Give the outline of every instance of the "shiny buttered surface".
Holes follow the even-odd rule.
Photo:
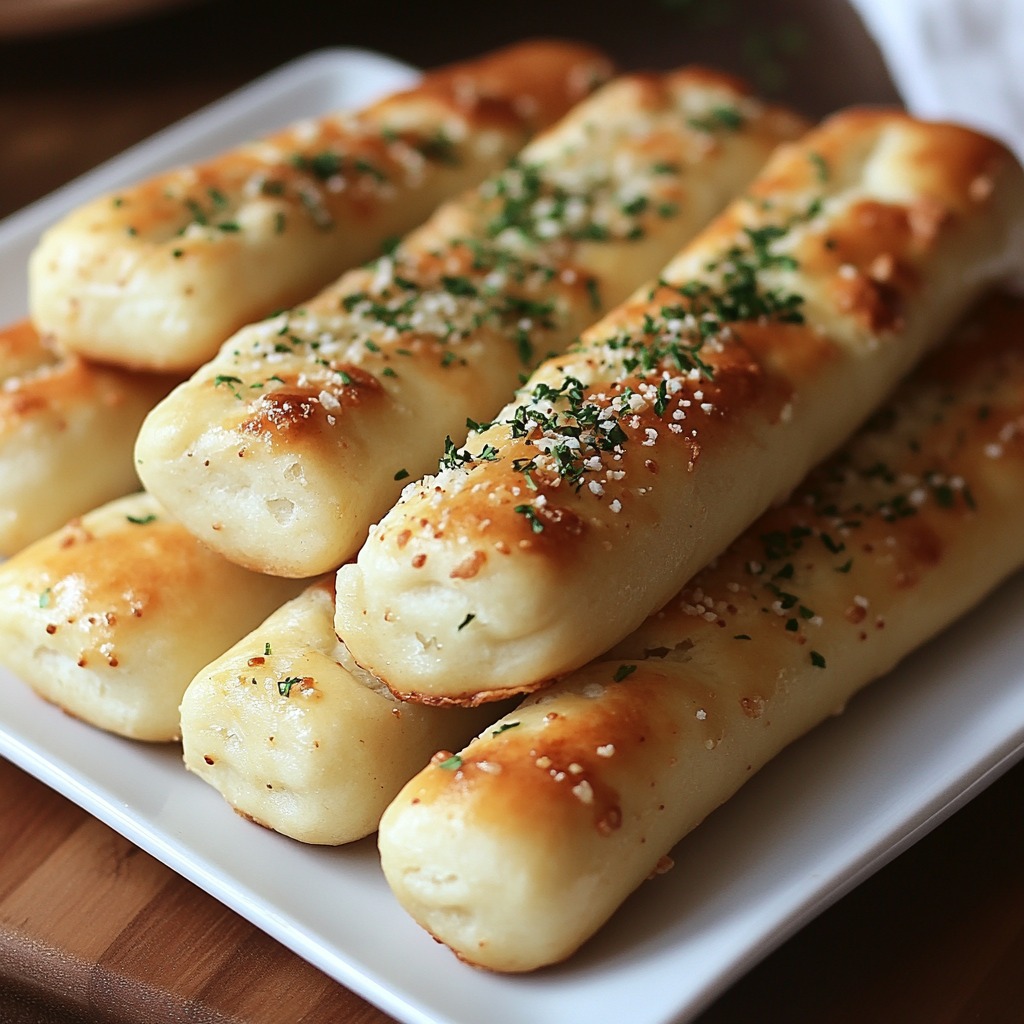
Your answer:
[[[360,548],[371,525],[387,512],[407,482],[437,468],[447,441],[461,445],[469,421],[491,417],[542,357],[565,349],[581,330],[659,271],[677,249],[746,186],[778,142],[793,137],[805,126],[794,114],[760,103],[729,77],[689,68],[666,75],[625,76],[604,87],[525,148],[506,169],[442,208],[387,256],[349,273],[307,304],[237,332],[215,357],[152,412],[138,436],[138,470],[147,487],[205,542],[246,567],[281,575],[306,576],[334,570]],[[732,110],[737,121],[720,125],[713,113]]]
[[[763,104],[733,79],[698,69],[614,79],[602,54],[570,43],[532,43],[438,72],[365,111],[310,122],[86,205],[48,232],[31,260],[31,319],[0,333],[0,551],[0,661],[44,697],[93,726],[148,742],[182,740],[185,765],[244,817],[302,843],[346,844],[377,829],[384,872],[401,905],[463,960],[498,971],[523,972],[568,958],[648,875],[669,866],[668,851],[766,761],[973,604],[1024,561],[1024,304],[992,296],[908,384],[901,382],[982,293],[1023,268],[1024,172],[1002,146],[969,130],[884,111],[844,111],[809,132],[794,114]],[[127,453],[144,415],[135,461],[149,492],[137,492]],[[400,244],[379,257],[381,239],[404,231]]]
[[[1024,242],[1024,172],[1004,147],[967,129],[918,121],[900,113],[850,111],[780,148],[748,191],[667,266],[660,277],[589,329],[566,355],[546,361],[492,423],[482,426],[441,472],[410,485],[338,578],[337,628],[355,659],[404,699],[471,704],[532,690],[600,655],[660,606],[768,506],[849,435],[981,292],[1017,267]]]
[[[177,739],[180,734],[178,708],[182,694],[194,674],[300,589],[299,582],[258,575],[231,564],[199,543],[148,494],[136,494],[112,502],[75,519],[0,565],[0,662],[44,697],[89,724],[129,738],[158,742]]]
[[[46,232],[30,259],[30,314],[39,331],[67,350],[132,367],[163,371],[191,371],[214,355],[222,342],[244,324],[309,297],[344,270],[377,255],[385,241],[418,224],[440,201],[475,183],[509,159],[536,130],[552,122],[611,71],[605,58],[588,47],[537,41],[428,74],[420,84],[359,111],[347,111],[301,122],[201,163],[172,170],[79,207]]]
[[[99,364],[73,354],[61,354],[45,344],[31,322],[24,319],[0,331],[0,481],[0,556],[8,556],[50,533],[75,516],[140,488],[134,464],[134,440],[146,414],[179,381],[171,376],[135,372]]]
[[[837,457],[812,473],[786,502],[766,513],[721,556],[607,656],[526,700],[459,753],[438,759],[408,784],[382,819],[379,841],[385,873],[399,900],[422,925],[468,962],[500,971],[527,971],[561,960],[578,948],[647,877],[670,866],[669,849],[787,744],[842,707],[850,696],[960,615],[1024,562],[1020,511],[1024,497],[1024,303],[996,299],[977,313],[954,346],[944,350]]]

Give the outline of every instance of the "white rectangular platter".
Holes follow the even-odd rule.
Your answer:
[[[663,1024],[691,1020],[731,983],[810,919],[950,814],[1024,754],[1024,576],[1006,583],[985,605],[854,701],[846,711],[782,755],[675,851],[673,871],[646,884],[576,959],[528,977],[496,977],[464,967],[411,922],[392,899],[377,865],[372,839],[341,849],[308,848],[253,825],[233,814],[215,791],[185,772],[176,748],[145,746],[103,734],[46,705],[11,675],[0,673],[0,753],[60,792],[332,976],[406,1024]],[[388,58],[358,50],[326,50],[295,62],[160,134],[0,224],[0,323],[25,315],[25,261],[41,229],[78,202],[172,164],[192,160],[300,117],[362,103],[379,92],[408,83],[416,73]]]

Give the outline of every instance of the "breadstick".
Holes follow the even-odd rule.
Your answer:
[[[815,472],[785,504],[766,513],[726,553],[608,656],[530,698],[457,755],[441,754],[406,786],[381,819],[380,846],[384,871],[399,900],[420,924],[469,962],[500,971],[526,971],[564,959],[575,951],[649,875],[669,865],[668,851],[780,750],[841,707],[859,688],[889,670],[1024,564],[1024,342],[1024,302],[1000,300],[977,314],[957,348],[943,352],[833,461]]]
[[[534,131],[552,122],[610,70],[606,58],[587,46],[533,41],[426,75],[420,84],[363,109],[307,120],[198,164],[162,173],[136,186],[97,198],[72,212],[45,233],[30,260],[30,315],[40,331],[67,349],[100,360],[141,369],[189,372],[214,355],[222,342],[244,324],[309,297],[344,270],[377,255],[385,241],[419,224],[440,201],[478,182],[514,154]]]
[[[524,150],[510,168],[441,210],[388,257],[348,274],[304,308],[244,329],[147,419],[137,445],[138,469],[147,487],[202,539],[234,561],[261,571],[301,577],[333,570],[358,549],[371,523],[388,511],[408,479],[434,469],[446,435],[463,437],[467,420],[490,416],[508,400],[523,375],[549,351],[560,351],[600,312],[628,295],[750,180],[780,139],[795,135],[803,125],[793,114],[760,104],[731,78],[692,69],[668,74],[627,76],[606,86]]]
[[[134,739],[166,742],[179,736],[178,706],[186,686],[199,669],[230,646],[300,588],[296,581],[259,576],[233,565],[202,546],[147,494],[132,494],[90,512],[26,548],[0,566],[0,661],[44,698],[94,726]]]
[[[750,191],[668,265],[659,283],[642,291],[584,334],[581,345],[541,366],[514,401],[436,476],[411,485],[371,534],[355,562],[339,569],[336,628],[358,663],[377,675],[400,697],[435,702],[475,703],[530,690],[591,660],[626,635],[857,427],[985,286],[1019,267],[1024,225],[1024,175],[1008,150],[966,128],[921,122],[899,112],[851,111],[835,116],[794,145],[781,147]]]
[[[45,346],[27,319],[0,331],[0,475],[0,556],[9,555],[60,527],[67,520],[140,487],[133,460],[134,439],[147,412],[177,383],[176,379],[100,366],[74,355],[61,356]]]
[[[182,742],[186,766],[217,789],[238,814],[305,843],[335,845],[355,841],[375,831],[383,810],[405,782],[427,761],[438,745],[461,746],[495,716],[482,709],[476,711],[427,708],[421,705],[402,705],[351,664],[333,629],[333,578],[313,584],[195,676],[181,702]]]

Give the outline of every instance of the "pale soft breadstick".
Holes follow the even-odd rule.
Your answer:
[[[138,471],[148,488],[205,542],[247,568],[296,577],[333,570],[358,549],[370,527],[396,500],[406,479],[435,469],[446,435],[463,438],[467,420],[490,416],[510,398],[520,380],[545,354],[562,350],[584,327],[654,274],[675,251],[747,184],[780,140],[795,136],[804,126],[794,114],[760,103],[733,79],[696,68],[671,74],[626,76],[607,85],[525,149],[510,168],[445,207],[403,242],[394,255],[346,275],[304,307],[244,329],[148,417],[137,446]]]
[[[795,144],[781,147],[749,192],[667,267],[661,285],[644,290],[585,334],[580,347],[543,365],[493,425],[470,440],[464,461],[408,488],[350,564],[339,569],[336,627],[357,662],[380,677],[399,696],[433,702],[473,703],[531,689],[592,659],[632,630],[864,419],[985,285],[1019,268],[1024,237],[1024,175],[1010,153],[993,141],[957,126],[923,123],[897,112],[850,111],[836,116]]]
[[[146,494],[134,494],[93,510],[19,552],[0,567],[0,662],[47,700],[94,726],[137,740],[170,741],[179,736],[178,709],[181,695],[196,672],[299,591],[298,582],[256,575],[229,563],[204,547]]]
[[[66,216],[44,234],[30,261],[30,314],[38,329],[68,350],[129,367],[190,372],[215,354],[220,344],[243,324],[307,298],[343,271],[378,254],[384,242],[420,223],[439,202],[478,181],[514,154],[535,130],[550,123],[610,72],[606,59],[589,46],[541,41],[518,45],[426,75],[419,84],[356,112],[339,113],[298,123],[205,162],[160,174],[134,187],[95,199]]]
[[[785,746],[842,706],[853,694],[953,620],[1024,562],[1024,342],[1024,303],[993,304],[969,326],[972,333],[902,391],[897,405],[866,428],[838,458],[813,474],[786,504],[765,514],[731,549],[613,652],[617,657],[591,665],[525,702],[457,756],[441,755],[406,786],[382,818],[379,838],[384,871],[399,900],[423,926],[468,962],[501,971],[527,971],[566,958],[603,924],[632,890],[663,866],[671,847]]]
[[[29,321],[21,321],[0,332],[0,481],[0,555],[6,556],[53,531],[68,520],[140,487],[133,460],[134,441],[145,415],[178,382],[173,378],[101,366],[74,355],[60,356],[44,345]]]
[[[382,812],[404,783],[427,761],[438,746],[463,746],[493,715],[482,711],[436,709],[399,703],[352,665],[333,631],[333,579],[309,587],[195,676],[181,702],[182,741],[185,765],[219,791],[238,814],[305,843],[335,845],[355,841],[375,831]]]

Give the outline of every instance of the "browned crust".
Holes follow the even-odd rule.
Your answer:
[[[428,73],[416,90],[425,92],[481,119],[493,119],[502,124],[526,122],[535,130],[552,123],[573,105],[614,73],[614,64],[608,56],[595,47],[583,43],[550,39],[536,39],[513,44],[476,59],[445,66]]]
[[[67,415],[77,404],[93,405],[99,409],[114,410],[139,393],[148,395],[151,405],[170,391],[180,378],[175,376],[131,371],[103,365],[69,354],[9,383],[0,393],[0,429],[14,429],[20,423],[42,414]]]
[[[357,116],[371,124],[386,121],[389,110],[419,98],[438,104],[482,129],[490,127],[521,134],[524,142],[530,134],[552,123],[611,73],[612,65],[598,50],[580,44],[542,42],[517,45],[428,74],[416,85],[382,99]],[[186,193],[182,194],[178,170],[151,177],[117,198],[117,206],[104,211],[104,217],[123,223],[141,237],[162,233],[170,237],[192,217],[185,203],[189,200],[207,209],[212,192],[234,194],[257,170],[266,169],[254,150],[235,148],[194,166]],[[354,133],[346,122],[327,117],[318,120],[317,147],[345,152],[348,167],[371,166],[384,176],[400,179],[404,174],[394,156],[394,138],[379,131]],[[381,202],[374,190],[348,189],[338,195],[324,194],[334,214],[357,222],[370,218]],[[299,161],[282,161],[274,168],[274,186],[282,196],[298,196],[317,180]],[[303,143],[301,126],[291,126],[263,138],[263,142],[284,152],[303,153],[309,146]],[[413,144],[431,142],[406,131],[397,137]],[[181,259],[188,259],[189,244],[183,240]],[[176,188],[169,194],[168,183],[174,181]],[[296,295],[295,302],[307,296]]]

